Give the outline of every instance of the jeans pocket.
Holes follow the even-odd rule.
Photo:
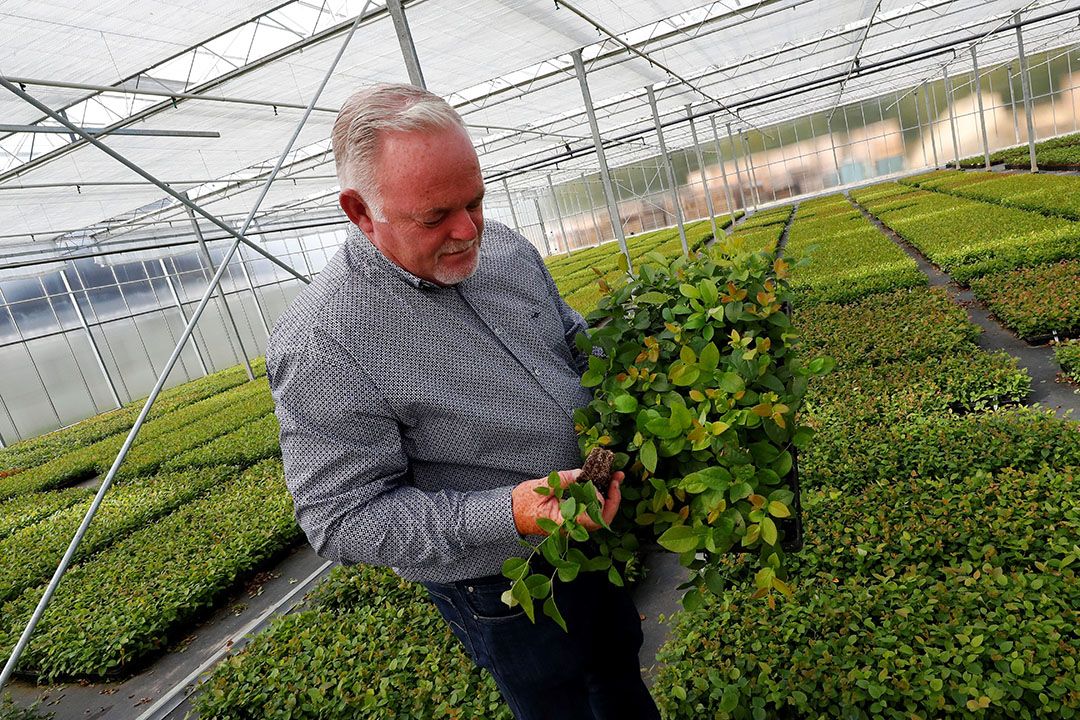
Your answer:
[[[449,626],[452,632],[463,645],[467,653],[474,663],[481,665],[481,659],[477,656],[466,624],[462,617],[461,610],[453,598],[454,591],[435,587],[425,582],[424,586],[437,609]]]
[[[525,617],[524,609],[519,605],[512,607],[507,606],[502,599],[502,594],[510,589],[511,583],[510,579],[501,579],[496,581],[475,584],[467,586],[462,593],[467,612],[470,612],[474,620],[478,622],[492,624],[512,622]]]

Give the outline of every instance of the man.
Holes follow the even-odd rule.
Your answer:
[[[560,470],[564,485],[576,479],[580,457],[571,413],[592,398],[579,382],[584,363],[572,340],[586,325],[561,299],[537,252],[523,237],[496,223],[485,225],[482,210],[484,185],[476,154],[458,114],[439,97],[409,85],[380,85],[358,92],[345,103],[332,130],[342,209],[356,227],[332,260],[277,321],[267,348],[267,368],[279,418],[286,479],[295,501],[297,518],[318,554],[348,564],[387,565],[404,578],[421,582],[475,663],[490,670],[516,718],[658,718],[658,713],[641,679],[637,656],[642,640],[639,616],[627,593],[589,572],[570,584],[556,584],[555,596],[570,633],[541,614],[533,625],[519,607],[506,607],[500,597],[510,584],[499,573],[507,557],[528,555],[520,539],[540,540],[539,517],[562,521],[555,499],[534,492],[551,470]],[[606,521],[619,509],[621,473],[615,473],[602,511]]]

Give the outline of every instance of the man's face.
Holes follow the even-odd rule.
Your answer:
[[[423,132],[390,132],[381,138],[375,165],[375,176],[381,193],[383,221],[374,220],[364,206],[356,218],[348,208],[345,197],[350,191],[343,192],[342,203],[350,217],[385,256],[417,277],[442,285],[456,284],[471,276],[476,270],[483,227],[482,204],[484,186],[477,155],[466,132],[456,127]]]

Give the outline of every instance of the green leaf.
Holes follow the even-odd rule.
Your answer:
[[[714,568],[709,568],[705,574],[705,584],[714,595],[721,596],[726,589],[727,585],[722,576]]]
[[[696,287],[685,283],[680,285],[680,293],[687,298],[696,299],[700,299],[700,294]]]
[[[623,587],[624,583],[622,578],[615,567],[611,567],[608,571],[608,579],[610,583],[618,587]]]
[[[632,395],[624,393],[616,397],[613,403],[617,412],[625,414],[636,412],[638,408],[638,402],[636,397]]]
[[[530,594],[533,598],[540,599],[547,597],[551,590],[551,581],[546,576],[533,574],[523,580],[528,589]]]
[[[693,348],[688,345],[683,345],[680,349],[680,359],[685,363],[689,365],[695,363],[697,360],[697,356]]]
[[[745,389],[745,381],[739,374],[732,372],[724,372],[718,379],[718,387],[728,393],[733,394],[741,391]]]
[[[604,373],[592,370],[588,370],[582,375],[581,384],[584,387],[594,387],[602,383],[604,379]]]
[[[701,539],[700,533],[693,528],[686,526],[674,526],[665,531],[657,540],[658,544],[672,552],[680,553],[692,551],[697,549]]]
[[[537,518],[536,522],[539,528],[549,535],[555,534],[558,530],[559,526],[557,522],[549,518]]]
[[[565,632],[568,632],[567,626],[565,620],[561,614],[554,601],[554,594],[546,599],[543,605],[543,613],[556,622]]]
[[[778,538],[778,531],[774,521],[769,517],[765,517],[761,522],[761,536],[765,543],[771,546],[775,546]]]
[[[715,370],[718,366],[720,358],[720,353],[715,343],[709,342],[702,350],[699,356],[698,361],[703,367],[709,370]]]
[[[715,306],[719,297],[719,293],[715,283],[711,280],[706,278],[698,282],[697,287],[700,298],[707,306]]]
[[[691,589],[683,596],[682,603],[685,610],[692,612],[700,608],[703,604],[703,597],[699,589],[695,587]]]
[[[653,440],[647,440],[641,448],[639,452],[639,458],[645,468],[650,472],[655,472],[657,461],[657,450]]]
[[[673,364],[668,376],[670,381],[675,385],[683,387],[692,385],[700,376],[700,372],[697,367],[679,362]]]
[[[521,605],[530,621],[535,622],[535,610],[533,604],[533,598],[524,582],[514,582],[511,588],[511,593],[514,600]]]
[[[640,304],[662,304],[671,299],[671,296],[658,291],[649,291],[636,296],[635,301]]]
[[[779,518],[786,518],[791,516],[790,509],[783,503],[777,500],[768,502],[767,509],[770,515]]]
[[[521,579],[528,573],[529,567],[528,561],[524,558],[518,557],[512,557],[503,562],[502,569],[502,574],[506,577],[515,580]]]
[[[729,490],[729,498],[733,503],[748,497],[753,493],[753,489],[749,483],[745,482],[740,482],[731,486]]]
[[[559,579],[564,582],[571,582],[576,578],[579,573],[581,568],[580,564],[573,561],[568,560],[558,567],[557,571]]]

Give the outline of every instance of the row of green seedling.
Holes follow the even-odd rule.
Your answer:
[[[804,306],[822,302],[848,302],[873,293],[928,284],[928,280],[912,259],[845,199],[841,196],[829,204],[818,205],[829,210],[806,215],[797,215],[790,229],[784,255],[792,262],[809,261],[793,268],[792,285],[798,298],[798,306]],[[848,207],[841,211],[841,201]]]
[[[114,485],[107,492],[77,550],[74,560],[80,561],[190,501],[209,488],[219,485],[234,472],[231,468],[216,467],[183,473],[165,473]],[[91,504],[89,498],[55,512],[43,520],[17,530],[0,541],[0,603],[11,599],[27,588],[48,580],[62,558]]]
[[[1080,223],[931,191],[909,188],[910,192],[879,195],[871,188],[866,191],[854,191],[852,196],[885,224],[914,246],[957,281],[966,284],[976,277],[1020,267],[1032,266],[1080,255]]]
[[[1070,175],[947,171],[914,177],[901,182],[914,186],[967,198],[1074,220],[1080,220],[1080,177]]]
[[[1067,718],[1080,713],[1080,644],[1075,605],[1080,587],[1074,568],[1080,555],[1074,530],[1080,510],[1076,470],[1070,468],[1025,474],[1012,470],[961,477],[897,479],[854,493],[825,489],[804,493],[807,545],[791,560],[795,596],[773,608],[734,589],[695,611],[677,613],[671,639],[657,657],[662,666],[652,690],[667,718],[738,717],[890,718],[935,717]],[[748,563],[732,562],[731,576],[744,577]]]
[[[233,388],[145,423],[120,470],[125,475],[148,473],[176,453],[201,444],[271,411],[273,406],[266,380],[261,379]],[[51,489],[78,482],[108,471],[126,438],[125,432],[69,452],[38,466],[0,480],[0,498],[8,498],[21,493]]]
[[[39,680],[76,677],[103,678],[129,674],[163,650],[196,622],[242,579],[294,546],[304,535],[293,519],[293,507],[278,461],[267,461],[216,487],[163,518],[134,533],[69,570],[40,621],[16,670]],[[44,589],[34,587],[3,606],[2,647],[11,650]]]
[[[57,456],[113,435],[128,432],[141,411],[145,401],[143,397],[119,409],[100,414],[59,430],[20,442],[0,451],[0,471],[11,473],[39,465]],[[241,366],[236,366],[163,390],[157,398],[148,415],[148,419],[154,419],[239,385],[247,380],[246,369]],[[252,361],[253,368],[258,375],[265,375],[265,362],[261,357]]]
[[[489,673],[476,667],[418,584],[401,580],[387,569],[356,566],[336,569],[307,598],[303,610],[277,619],[237,654],[218,665],[196,695],[195,706],[202,720],[280,720],[300,718],[463,718],[510,720],[512,716]]]
[[[1071,260],[987,276],[971,281],[971,287],[975,294],[1002,323],[1030,342],[1041,343],[1053,339],[1064,339],[1080,335],[1080,260]]]

